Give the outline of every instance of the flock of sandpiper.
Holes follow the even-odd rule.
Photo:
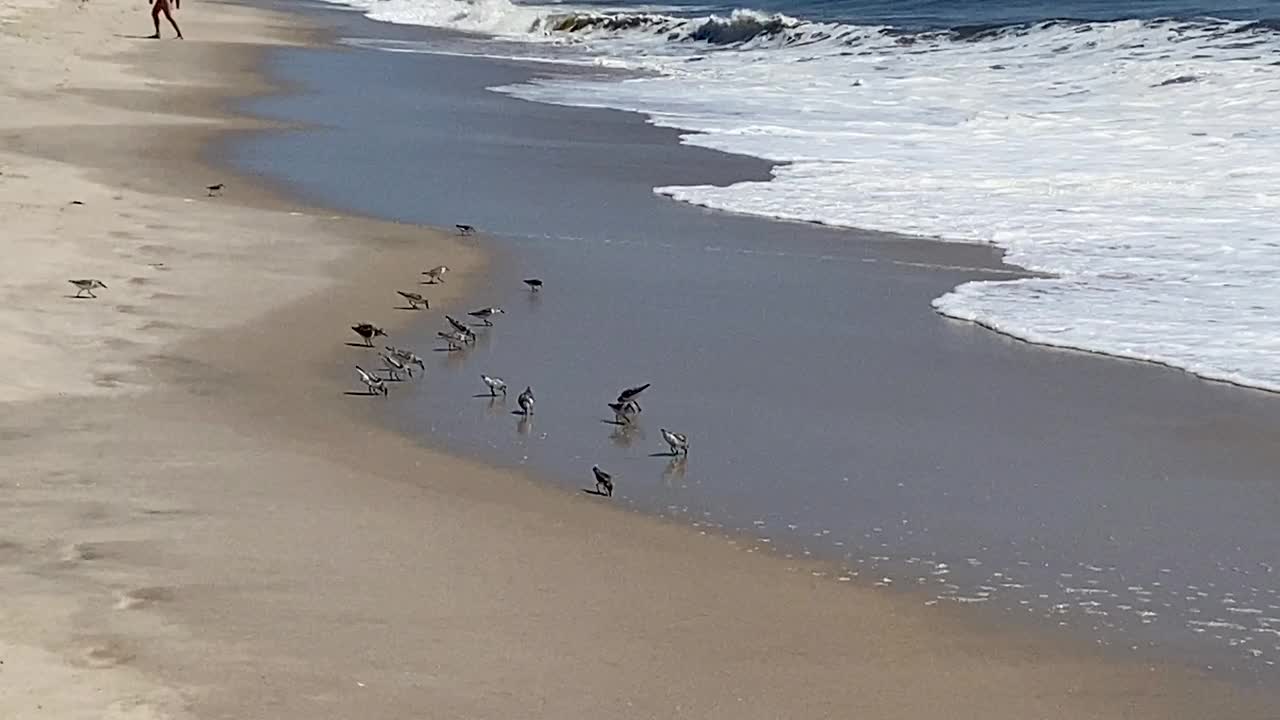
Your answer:
[[[413,351],[387,345],[377,354],[384,367],[371,371],[355,365],[359,379],[371,395],[389,395],[388,383],[402,381],[402,374],[412,378],[415,366],[425,375],[425,361]],[[475,327],[492,327],[494,317],[505,313],[500,306],[488,306],[466,313],[478,322],[470,326],[449,315],[444,315],[449,327],[436,335],[445,341],[449,351],[462,351],[476,342]],[[641,410],[637,397],[651,385],[648,383],[624,389],[614,402],[608,403],[618,425],[631,426]],[[660,433],[674,456],[688,454],[689,442],[687,435],[661,428]],[[350,327],[364,342],[365,347],[374,348],[374,338],[388,336],[384,329],[371,323],[360,323]],[[90,278],[68,280],[77,290],[75,298],[97,298],[93,290],[108,287],[102,281]],[[597,493],[611,498],[614,488],[613,476],[596,465],[592,467]],[[518,413],[528,418],[534,414],[535,398],[530,385],[517,397]],[[482,374],[481,379],[492,397],[507,396],[507,383],[500,377]],[[407,310],[430,309],[429,300],[419,292],[396,291],[408,303]],[[423,272],[424,284],[442,284],[449,268],[443,264]],[[543,281],[537,278],[523,280],[531,292],[541,292]],[[209,197],[219,196],[226,186],[219,183],[206,187]],[[455,226],[461,235],[471,235],[476,232],[472,225],[459,224]]]
[[[369,395],[389,395],[389,382],[399,382],[404,374],[412,379],[414,365],[425,374],[425,362],[413,351],[387,345],[377,353],[383,367],[371,371],[355,365],[360,382],[367,388]],[[436,333],[446,344],[446,350],[453,352],[463,351],[476,342],[476,328],[494,327],[493,318],[506,312],[499,306],[487,306],[466,313],[474,320],[470,325],[448,314],[444,316],[448,328]],[[642,409],[637,399],[650,383],[622,389],[615,402],[608,403],[618,425],[631,426]],[[689,441],[685,434],[661,428],[661,434],[673,456],[688,455]],[[374,338],[388,336],[383,328],[368,322],[351,325],[351,330],[364,340],[363,347],[374,348]],[[597,465],[592,467],[597,494],[611,498],[614,488],[613,476]],[[506,381],[496,376],[481,373],[480,377],[490,397],[507,396],[508,388]],[[518,414],[528,417],[534,414],[535,396],[530,385],[517,396]],[[406,309],[430,309],[430,302],[422,293],[396,290],[407,303]],[[449,267],[441,265],[422,272],[427,285],[443,283]],[[523,281],[531,292],[540,292],[544,284],[541,279],[531,278]],[[460,234],[469,235],[476,231],[471,225],[457,225]]]

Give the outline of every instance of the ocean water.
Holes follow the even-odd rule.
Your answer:
[[[696,205],[772,217],[994,244],[1008,251],[1008,260],[1050,277],[967,283],[933,301],[937,310],[1029,341],[1169,364],[1206,377],[1277,391],[1280,381],[1280,168],[1280,3],[1201,3],[1164,1],[978,2],[835,0],[768,0],[755,4],[520,4],[502,0],[343,0],[375,20],[449,28],[479,34],[469,51],[639,70],[638,77],[555,79],[495,89],[532,101],[641,111],[657,124],[687,130],[686,143],[780,162],[772,179],[731,185],[658,187],[654,191]],[[385,49],[434,52],[434,48],[400,44]]]
[[[1012,622],[1059,629],[1119,654],[1171,659],[1274,689],[1280,657],[1280,588],[1275,581],[1277,526],[1280,405],[1267,395],[1197,381],[1186,374],[1032,347],[935,314],[928,303],[966,281],[1010,277],[989,269],[994,254],[972,245],[941,247],[904,238],[715,212],[653,194],[654,185],[720,185],[747,177],[768,185],[770,163],[673,144],[678,132],[644,126],[643,116],[522,100],[487,88],[529,88],[531,78],[553,76],[604,88],[661,78],[461,56],[528,54],[553,62],[597,62],[574,48],[366,21],[356,13],[329,11],[351,48],[281,50],[270,65],[278,82],[298,92],[253,102],[258,113],[309,130],[276,132],[234,142],[237,166],[281,181],[321,205],[407,222],[477,224],[477,243],[499,250],[473,289],[475,305],[499,304],[509,311],[467,353],[431,352],[444,321],[434,309],[393,341],[429,357],[427,377],[397,386],[386,406],[401,427],[433,444],[527,471],[576,493],[597,463],[619,478],[615,503],[685,522],[712,538],[729,530],[745,550],[822,558],[842,582],[903,589],[928,606],[962,605]],[[610,424],[606,404],[621,386],[652,381],[640,422],[626,430]],[[531,384],[539,398],[536,419],[512,416],[513,399],[488,399],[478,374],[503,375],[516,391]],[[664,457],[658,427],[687,431],[695,443],[691,459]],[[425,245],[420,267],[406,268],[405,284],[438,260]],[[519,281],[532,275],[546,279],[547,291],[532,295]]]

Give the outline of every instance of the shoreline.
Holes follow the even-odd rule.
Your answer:
[[[101,311],[78,347],[117,354],[106,368],[52,366],[0,425],[0,448],[30,462],[8,489],[0,571],[13,592],[0,624],[6,679],[17,692],[0,694],[0,707],[11,717],[245,717],[269,710],[275,718],[399,717],[431,707],[446,716],[655,717],[893,716],[1021,717],[1066,712],[1082,717],[1191,717],[1263,707],[1248,694],[1191,674],[1043,648],[1034,639],[991,636],[902,607],[891,599],[783,573],[779,565],[715,543],[696,543],[695,533],[527,482],[520,476],[421,449],[411,439],[351,421],[372,408],[351,409],[347,315],[392,317],[389,285],[424,254],[458,256],[459,278],[478,272],[480,257],[437,231],[369,220],[298,215],[233,183],[217,206],[190,192],[152,193],[162,185],[204,187],[200,164],[170,159],[129,173],[124,158],[161,147],[202,152],[189,134],[117,122],[118,130],[53,129],[80,106],[7,131],[0,149],[0,195],[7,203],[65,167],[41,154],[72,161],[112,184],[52,185],[108,212],[58,226],[66,234],[113,237],[112,250],[165,258],[160,278],[138,274],[85,308]],[[164,51],[188,54],[171,67],[219,74],[214,57],[241,63],[244,44],[226,48],[191,40],[141,50],[150,68]],[[224,38],[276,16],[214,3],[196,25],[222,16]],[[90,32],[110,32],[102,20],[136,16],[136,8],[95,0]],[[117,80],[135,109],[142,98],[132,68]],[[75,386],[76,371],[106,383],[98,397]],[[39,267],[64,275],[65,257]],[[466,290],[452,280],[432,297]],[[28,220],[30,234],[44,239],[44,225]],[[106,309],[130,319],[117,327]]]
[[[320,49],[280,53],[271,72],[308,88],[308,97],[266,105],[267,116],[318,123],[322,133],[281,133],[249,151],[281,166],[312,197],[408,222],[463,217],[479,222],[500,258],[476,289],[475,304],[500,303],[516,313],[464,360],[441,362],[428,388],[393,406],[397,428],[419,436],[425,445],[536,474],[550,484],[576,491],[583,469],[595,461],[623,478],[619,500],[699,527],[706,521],[778,540],[788,533],[816,554],[896,583],[927,582],[945,605],[956,599],[1046,622],[1159,660],[1215,669],[1246,684],[1268,684],[1266,655],[1249,657],[1236,643],[1265,639],[1234,622],[1222,636],[1203,634],[1205,621],[1232,622],[1236,602],[1262,609],[1275,589],[1251,573],[1271,525],[1258,509],[1272,504],[1266,434],[1280,423],[1278,408],[1252,393],[1238,393],[1181,373],[1027,345],[936,314],[927,303],[993,259],[993,248],[849,233],[707,211],[653,197],[652,187],[678,176],[685,182],[726,182],[758,165],[683,146],[636,114],[543,105],[483,90],[546,72],[523,63],[359,49],[332,55]],[[473,400],[474,369],[532,383],[542,399],[536,433],[515,429]],[[649,399],[662,411],[630,437],[605,434],[585,398],[610,399],[620,379],[657,381]],[[645,457],[657,420],[691,432],[700,447],[687,475]],[[813,347],[853,365],[808,363],[779,374],[770,363],[726,359],[756,355],[761,342],[771,347]],[[790,428],[821,435],[844,427],[854,448],[838,450],[794,436],[783,454],[751,452]],[[721,400],[748,385],[771,420],[739,422],[713,415]],[[333,10],[350,47],[387,32],[413,42],[414,27],[388,28]],[[619,332],[636,348],[593,346],[589,362],[570,362],[550,337],[574,343]],[[458,150],[448,132],[402,133],[404,111],[476,133]],[[357,183],[325,175],[308,157],[333,152]],[[1088,601],[1058,573],[1105,585],[1104,607]],[[528,296],[516,270],[545,274],[555,292]],[[796,376],[844,379],[839,385],[803,394]],[[371,99],[390,114],[331,112]],[[1194,600],[1205,587],[1218,589],[1232,608]],[[1147,615],[1148,582],[1170,594]],[[379,78],[449,77],[404,88]],[[802,301],[814,296],[837,299],[833,313]],[[743,281],[766,282],[766,293],[733,292]],[[448,46],[449,38],[431,30],[416,41]],[[559,189],[526,199],[526,187],[539,183]],[[631,277],[627,293],[617,293],[606,278]],[[654,306],[633,318],[626,296]],[[725,361],[702,362],[703,347],[716,348]],[[687,319],[675,328],[650,322],[658,317]],[[485,187],[478,200],[449,189]],[[566,198],[575,198],[575,212],[557,212]],[[1201,538],[1193,548],[1180,545],[1187,532]],[[450,168],[443,185],[432,168]],[[329,149],[356,144],[359,154]],[[783,345],[776,327],[793,330]]]

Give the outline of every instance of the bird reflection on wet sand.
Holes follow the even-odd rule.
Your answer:
[[[684,482],[688,458],[684,455],[672,457],[666,465],[662,473],[662,478],[669,487],[675,481]]]

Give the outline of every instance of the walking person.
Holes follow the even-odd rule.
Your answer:
[[[156,32],[148,39],[160,39],[160,14],[163,13],[165,17],[172,26],[176,33],[177,39],[182,39],[183,35],[171,12],[170,0],[153,0],[151,14]],[[173,0],[173,9],[179,9],[181,0]]]

